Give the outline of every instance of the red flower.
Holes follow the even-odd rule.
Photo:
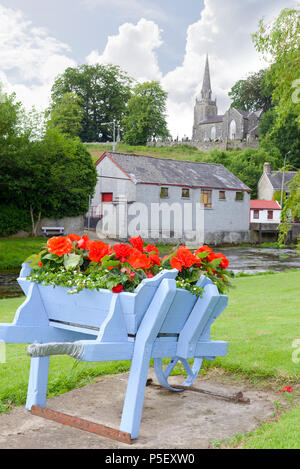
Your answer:
[[[149,253],[154,252],[157,254],[159,254],[159,252],[158,248],[154,245],[151,245],[149,244],[143,248],[143,250],[145,253]]]
[[[71,233],[73,234],[68,235],[67,238],[71,240],[71,242],[79,241],[82,238],[79,235],[75,234]]]
[[[215,253],[211,252],[208,256],[207,258],[209,262],[212,262],[212,260],[221,258],[222,259],[220,265],[220,266],[222,269],[226,269],[227,268],[229,264],[229,260],[226,257],[226,256],[221,253]]]
[[[89,250],[92,243],[93,243],[92,239],[91,241],[87,235],[83,235],[79,241],[78,239],[77,246],[79,248],[85,250]]]
[[[49,239],[47,243],[47,247],[49,252],[55,254],[59,257],[61,257],[65,254],[71,252],[73,248],[72,243],[67,237],[60,236],[58,237],[53,237]]]
[[[190,267],[195,264],[198,263],[199,259],[194,256],[192,252],[187,248],[184,246],[180,246],[177,251],[176,254],[170,261],[172,267],[180,271],[183,269],[181,268],[186,268]]]
[[[100,262],[103,257],[107,255],[111,255],[113,252],[110,246],[101,241],[94,241],[90,244],[89,249],[89,259],[92,261],[96,262]]]
[[[42,262],[38,262],[38,266],[41,267],[43,266]]]
[[[195,251],[195,254],[199,252],[199,253],[206,252],[211,253],[212,251],[213,250],[209,247],[210,246],[204,245],[200,247]]]
[[[151,264],[151,262],[147,255],[137,250],[135,250],[131,255],[127,261],[134,269],[146,269],[150,268]]]
[[[112,292],[115,293],[119,293],[125,290],[124,289],[124,288],[122,284],[118,284],[118,285],[112,288]]]
[[[282,391],[282,392],[286,392],[286,391],[290,393],[293,392],[293,388],[291,386],[287,386],[283,388]]]
[[[131,239],[129,239],[130,244],[136,249],[142,252],[143,250],[143,246],[144,242],[140,236],[136,237],[132,237]]]
[[[122,244],[117,244],[113,246],[113,249],[115,253],[116,259],[120,259],[122,263],[125,262],[126,262],[127,258],[132,254],[133,250],[134,249],[130,246],[125,244],[120,243]]]
[[[151,262],[151,266],[156,265],[160,266],[160,259],[158,255],[156,254],[151,254],[150,253],[149,258]]]

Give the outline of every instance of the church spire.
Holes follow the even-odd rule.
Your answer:
[[[201,94],[203,100],[211,100],[212,91],[211,87],[210,74],[209,66],[208,53],[206,56],[206,61],[204,74],[203,83],[202,87]]]

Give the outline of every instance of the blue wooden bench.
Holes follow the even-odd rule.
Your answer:
[[[168,379],[177,362],[181,361],[187,376],[182,386],[191,386],[199,372],[203,358],[213,361],[216,356],[223,356],[227,354],[228,342],[216,341],[210,339],[210,327],[227,305],[228,297],[219,293],[216,286],[206,277],[202,276],[198,284],[204,288],[203,296],[198,298],[186,290],[176,288],[176,280],[177,270],[166,270],[153,278],[144,280],[132,294],[126,292],[115,294],[107,290],[94,291],[84,290],[77,294],[68,294],[66,288],[41,285],[29,282],[26,278],[30,271],[29,264],[23,264],[18,282],[27,296],[27,300],[18,308],[13,324],[0,324],[0,339],[8,343],[32,343],[28,348],[28,353],[31,357],[31,364],[26,408],[35,414],[128,443],[139,436],[145,389],[150,359],[154,358],[154,368],[160,384],[171,391],[183,391],[169,384]],[[50,355],[68,354],[76,360],[90,362],[100,361],[131,360],[131,365],[121,421],[120,429],[114,429],[78,418],[69,416],[46,408],[46,398]],[[163,358],[170,358],[168,365],[163,365]]]

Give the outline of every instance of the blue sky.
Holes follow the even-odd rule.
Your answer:
[[[209,53],[213,93],[217,97],[220,113],[224,112],[230,103],[228,92],[236,81],[267,65],[254,49],[250,36],[256,30],[259,19],[264,16],[266,21],[271,21],[283,8],[295,6],[299,3],[295,0],[111,0],[0,0],[0,81],[7,92],[14,91],[27,108],[33,105],[42,110],[49,104],[50,90],[56,76],[68,67],[84,63],[113,63],[119,65],[138,81],[157,79],[168,93],[168,124],[173,136],[191,136],[195,96],[200,92],[206,53]]]

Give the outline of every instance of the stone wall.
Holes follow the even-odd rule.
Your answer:
[[[42,235],[42,227],[64,227],[64,234],[67,235],[73,233],[81,235],[85,234],[84,233],[84,218],[86,216],[82,215],[77,217],[65,217],[61,219],[48,218],[44,218],[40,221],[37,232],[37,235],[40,236]],[[10,236],[10,238],[23,238],[30,237],[32,233],[32,229],[29,225],[26,231],[22,230]]]
[[[42,227],[46,226],[47,227],[64,227],[64,234],[67,235],[73,233],[81,235],[84,234],[84,215],[74,217],[65,217],[60,219],[48,218],[44,218],[40,221],[38,229],[38,236],[42,235]]]
[[[224,142],[204,142],[189,140],[184,140],[180,141],[163,142],[159,141],[156,144],[157,147],[171,147],[186,144],[194,147],[201,151],[209,152],[214,149],[221,150],[227,150],[228,148],[239,149],[254,148],[254,149],[258,148],[259,144],[258,140],[252,142],[240,141],[239,140]],[[146,146],[154,146],[153,142],[148,142]]]

